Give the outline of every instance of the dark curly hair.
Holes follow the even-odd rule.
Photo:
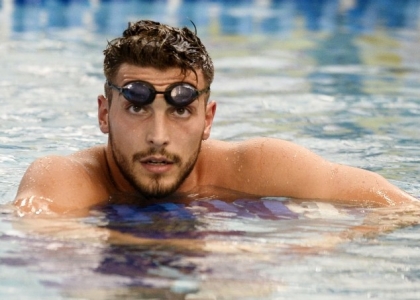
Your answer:
[[[210,86],[214,76],[214,69],[212,61],[204,46],[198,36],[187,28],[176,28],[156,22],[148,20],[142,20],[135,23],[129,23],[127,29],[123,32],[123,36],[110,41],[104,51],[104,72],[106,79],[112,81],[115,77],[120,67],[124,63],[132,64],[143,67],[152,67],[160,70],[164,70],[168,68],[180,68],[184,76],[189,70],[197,75],[196,70],[202,70],[203,74],[208,86]]]

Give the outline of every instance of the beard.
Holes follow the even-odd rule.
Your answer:
[[[111,150],[114,160],[119,170],[123,176],[139,193],[147,198],[162,198],[171,195],[176,191],[189,175],[192,171],[198,158],[198,155],[200,151],[202,138],[199,139],[197,146],[192,155],[191,155],[184,164],[180,156],[168,152],[163,148],[158,150],[158,149],[152,147],[147,150],[134,153],[131,158],[122,154],[114,140],[110,129],[109,136]],[[169,175],[161,174],[156,174],[149,176],[145,175],[141,176],[135,174],[135,165],[140,162],[141,159],[152,155],[161,155],[172,161],[175,167],[179,167],[179,170],[177,174],[173,175],[174,178],[169,183],[165,183],[165,178]]]

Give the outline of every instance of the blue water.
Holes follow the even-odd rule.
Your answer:
[[[294,141],[331,160],[378,172],[409,193],[419,197],[420,159],[420,9],[420,1],[361,0],[335,1],[330,0],[268,1],[56,1],[40,0],[22,1],[0,0],[0,204],[6,204],[13,200],[19,181],[30,162],[38,157],[50,154],[66,154],[105,142],[107,138],[97,129],[96,98],[103,90],[102,53],[107,41],[120,34],[129,21],[148,18],[179,26],[196,27],[214,60],[216,72],[211,97],[219,103],[212,138],[233,141],[258,136],[268,136]],[[415,299],[420,298],[420,271],[419,226],[407,226],[377,237],[359,238],[326,248],[305,245],[337,234],[363,222],[374,211],[280,198],[240,199],[231,204],[219,200],[194,202],[184,207],[171,203],[146,207],[114,206],[93,209],[89,217],[21,219],[4,206],[0,212],[0,298],[11,299],[292,299]],[[128,242],[122,244],[120,237],[107,237],[107,229],[145,239],[142,243]],[[388,211],[397,220],[406,220],[406,215]]]

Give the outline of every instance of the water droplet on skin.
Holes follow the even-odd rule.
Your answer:
[[[26,198],[24,199],[19,200],[15,203],[19,206],[21,206],[21,207],[26,205]]]
[[[20,217],[24,217],[26,215],[34,215],[32,214],[39,215],[51,211],[49,207],[52,202],[53,201],[47,198],[43,197],[30,196],[32,197],[22,199],[17,201],[16,204],[18,207],[17,215]]]

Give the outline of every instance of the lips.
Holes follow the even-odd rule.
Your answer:
[[[148,164],[161,165],[173,164],[173,161],[170,160],[164,157],[149,157],[142,159],[140,162],[144,164]]]
[[[149,156],[140,160],[140,162],[146,170],[150,172],[151,173],[157,174],[161,174],[167,172],[171,169],[175,162],[165,157],[153,156]]]

